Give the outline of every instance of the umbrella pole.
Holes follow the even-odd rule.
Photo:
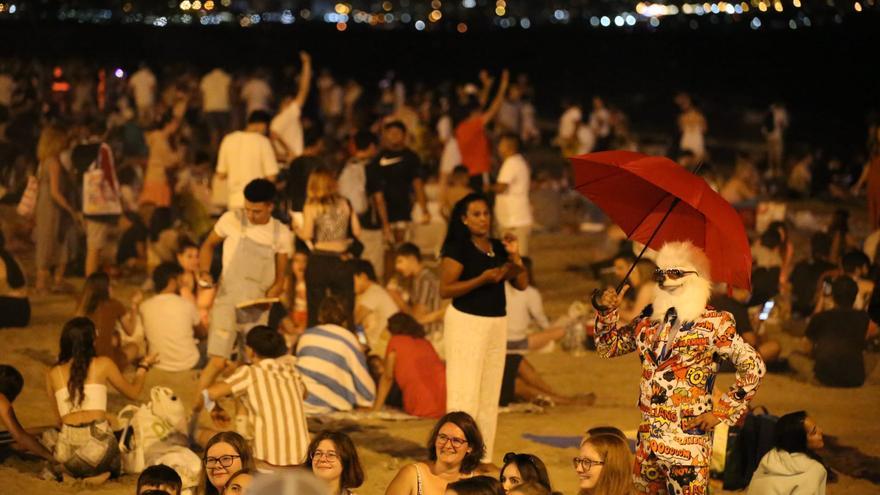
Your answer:
[[[645,244],[635,260],[632,264],[624,277],[616,288],[616,292],[620,293],[623,287],[639,261],[640,261],[659,231],[663,224],[680,201],[680,198],[676,197],[663,217]]]
[[[675,197],[669,208],[663,217],[657,225],[655,229],[634,262],[632,264],[624,277],[616,288],[616,292],[619,294],[633,271],[636,265],[642,258],[651,243],[673,210],[681,200],[677,197]],[[700,161],[694,169],[692,173],[697,176],[704,163],[704,162]]]

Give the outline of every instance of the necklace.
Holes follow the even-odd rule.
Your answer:
[[[489,244],[490,245],[489,249],[487,251],[478,245],[476,241],[472,238],[472,242],[477,249],[482,253],[491,258],[495,258],[495,253],[493,248],[492,247],[491,240]]]

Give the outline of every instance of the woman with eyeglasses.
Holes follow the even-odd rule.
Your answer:
[[[632,469],[633,461],[627,442],[616,435],[608,434],[589,436],[582,441],[579,456],[573,459],[573,466],[579,478],[580,495],[631,495],[635,492],[632,477]]]
[[[356,448],[349,436],[342,432],[336,431],[324,431],[315,436],[308,447],[308,456],[313,474],[327,484],[331,495],[354,495],[352,489],[360,487],[364,483],[365,475]]]
[[[504,489],[504,493],[509,493],[515,488],[526,483],[537,483],[545,487],[548,492],[552,492],[551,485],[546,467],[540,458],[531,454],[508,452],[503,459],[503,464],[500,474],[500,481]]]
[[[402,468],[391,482],[386,491],[386,495],[444,495],[448,484],[477,475],[481,460],[485,451],[482,435],[473,418],[465,412],[456,411],[448,413],[435,424],[427,444],[429,461],[413,463]]]
[[[482,462],[491,462],[497,426],[497,419],[507,347],[507,320],[505,281],[509,281],[515,290],[524,291],[528,285],[528,275],[519,252],[519,245],[515,235],[507,233],[502,241],[491,237],[492,215],[487,199],[482,194],[472,193],[460,200],[454,207],[442,249],[440,297],[453,299],[444,316],[444,329],[447,387],[447,410],[460,410],[469,412],[477,421],[485,441],[486,450]]]
[[[254,460],[250,446],[242,436],[234,432],[220,432],[211,438],[206,445],[204,459],[204,470],[201,477],[198,491],[198,495],[223,495],[226,485],[235,474],[245,469],[253,472],[255,468]]]

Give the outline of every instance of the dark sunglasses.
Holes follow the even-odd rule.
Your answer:
[[[678,269],[669,269],[665,270],[661,269],[655,269],[653,276],[654,281],[661,282],[668,278],[668,279],[673,280],[677,280],[682,278],[687,275],[692,274],[697,274],[697,271],[689,271]]]

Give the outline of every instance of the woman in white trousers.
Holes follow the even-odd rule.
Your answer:
[[[444,317],[447,390],[447,411],[464,411],[474,417],[485,440],[486,450],[482,462],[491,464],[497,423],[498,405],[503,375],[506,347],[507,320],[504,282],[508,279],[517,290],[524,290],[528,284],[528,277],[520,256],[516,237],[509,234],[502,240],[490,238],[492,216],[485,196],[474,192],[461,200],[454,206],[442,252],[440,291],[441,297],[453,299]]]

